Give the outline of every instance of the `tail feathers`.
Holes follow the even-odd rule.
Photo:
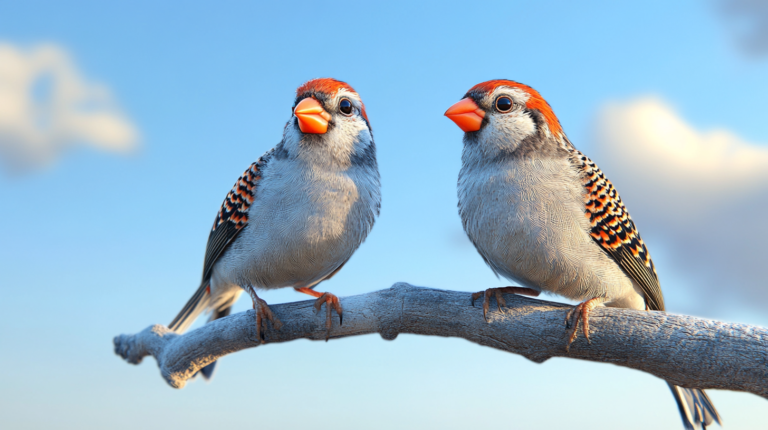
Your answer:
[[[223,309],[213,311],[209,319],[209,322],[228,316],[231,312],[232,306],[228,306]],[[216,361],[209,364],[203,368],[198,371],[200,372],[205,380],[209,380],[213,377],[214,371],[216,367]]]
[[[184,332],[189,328],[199,315],[207,309],[210,303],[211,297],[208,290],[208,282],[201,284],[201,285],[185,305],[178,315],[174,319],[169,326],[170,329],[180,334]]]
[[[721,419],[713,404],[705,392],[699,389],[691,389],[679,387],[668,383],[677,403],[684,425],[687,430],[695,430],[698,428],[705,429],[714,422],[722,426]]]
[[[208,365],[198,371],[198,373],[202,374],[203,378],[206,380],[211,380],[213,376],[216,366],[217,361],[214,361]]]

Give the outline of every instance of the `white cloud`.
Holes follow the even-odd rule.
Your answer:
[[[639,226],[641,233],[647,231],[663,241],[669,252],[668,261],[697,281],[697,293],[712,295],[701,302],[705,306],[731,301],[763,310],[768,308],[768,280],[763,271],[768,259],[768,146],[750,143],[725,130],[699,131],[687,123],[667,104],[656,98],[647,98],[625,103],[608,104],[599,114],[595,130],[595,160],[614,183]]]
[[[84,81],[67,53],[61,48],[54,45],[42,45],[32,49],[24,50],[0,41],[0,162],[11,172],[19,172],[48,165],[58,158],[65,150],[78,145],[88,145],[102,150],[125,153],[137,147],[138,134],[131,122],[120,112],[106,87]]]

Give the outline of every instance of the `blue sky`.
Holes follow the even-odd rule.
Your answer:
[[[324,343],[299,341],[246,351],[223,358],[213,383],[196,382],[179,391],[164,385],[153,360],[131,367],[112,354],[111,337],[170,321],[197,286],[209,228],[227,191],[248,165],[280,140],[296,87],[308,79],[329,76],[349,82],[364,99],[376,140],[383,187],[382,213],[371,235],[343,271],[320,288],[344,296],[386,288],[396,281],[454,290],[475,291],[508,283],[496,279],[464,238],[456,208],[456,179],[460,165],[461,131],[441,114],[476,82],[505,77],[534,86],[549,101],[573,143],[592,157],[615,182],[654,256],[670,311],[766,326],[768,298],[750,270],[716,253],[722,248],[737,254],[743,245],[726,236],[768,240],[768,231],[756,225],[750,233],[733,214],[714,210],[708,188],[686,207],[654,205],[656,195],[677,187],[655,179],[675,177],[647,168],[635,171],[620,134],[606,132],[611,117],[633,125],[632,106],[649,96],[702,136],[713,130],[727,130],[736,149],[768,151],[767,56],[745,51],[720,2],[549,2],[383,2],[378,4],[303,2],[278,4],[125,2],[118,6],[94,2],[27,2],[4,3],[0,17],[0,42],[26,53],[48,43],[68,55],[84,81],[109,89],[112,111],[136,132],[131,153],[114,152],[115,144],[83,144],[78,134],[41,165],[0,176],[0,221],[6,227],[0,251],[5,309],[0,315],[0,367],[0,427],[19,429],[66,428],[205,428],[245,424],[265,428],[312,426],[316,428],[461,428],[491,425],[549,428],[681,428],[674,403],[664,383],[652,376],[609,365],[555,359],[541,365],[461,340],[403,336],[390,343],[374,335]],[[714,391],[711,395],[730,429],[756,428],[766,408],[765,400],[749,394]],[[756,174],[729,187],[729,207],[748,207],[755,220],[768,208],[768,178]],[[269,303],[307,299],[289,290],[263,294]],[[699,226],[700,237],[686,233],[685,227]],[[612,105],[621,116],[604,115]],[[251,305],[242,299],[236,312]]]

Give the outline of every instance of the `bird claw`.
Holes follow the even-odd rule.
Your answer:
[[[317,312],[319,312],[323,304],[326,303],[326,341],[329,341],[330,333],[332,326],[332,309],[336,311],[339,316],[340,324],[341,326],[343,323],[343,314],[341,305],[337,296],[329,292],[325,292],[315,301],[314,306]]]
[[[252,287],[248,287],[246,290],[252,298],[253,304],[253,308],[255,311],[255,317],[257,333],[257,338],[259,338],[262,344],[266,342],[265,331],[266,325],[266,321],[269,321],[272,325],[273,329],[278,330],[282,327],[282,323],[273,313],[266,302],[258,297]]]
[[[541,293],[532,289],[520,287],[502,287],[500,288],[491,288],[471,294],[471,303],[474,308],[475,299],[477,299],[484,295],[483,308],[483,313],[484,319],[488,322],[487,314],[490,306],[490,298],[492,292],[496,300],[499,312],[503,312],[502,307],[507,307],[506,301],[505,301],[501,293],[506,293],[531,296],[536,297]]]
[[[570,346],[578,336],[579,319],[582,323],[582,330],[585,337],[589,344],[591,345],[591,340],[589,336],[589,315],[594,308],[607,301],[607,297],[597,297],[585,301],[571,308],[567,314],[565,319],[566,329],[570,329],[568,340],[566,346],[566,352],[569,352]]]
[[[265,343],[266,339],[265,335],[266,321],[269,321],[274,329],[278,330],[282,327],[282,323],[274,314],[264,300],[258,299],[258,303],[259,309],[254,308],[256,311],[257,334],[261,339],[262,343]]]

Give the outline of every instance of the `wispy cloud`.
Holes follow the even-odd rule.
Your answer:
[[[698,286],[697,293],[719,298],[701,301],[718,304],[729,300],[764,310],[768,304],[768,280],[763,271],[768,259],[768,224],[765,220],[768,209],[768,146],[748,142],[725,130],[700,131],[690,125],[668,104],[657,98],[645,98],[625,103],[615,103],[606,106],[599,115],[596,125],[596,160],[616,185],[642,231],[653,231],[654,237],[663,239],[670,252],[670,262],[694,279]]]
[[[86,82],[65,50],[55,45],[41,45],[31,49],[23,49],[7,43],[0,42],[0,162],[9,172],[17,173],[49,165],[68,149],[82,144],[104,150],[125,153],[137,147],[138,135],[136,128],[125,115],[121,113],[107,88],[102,85]]]

